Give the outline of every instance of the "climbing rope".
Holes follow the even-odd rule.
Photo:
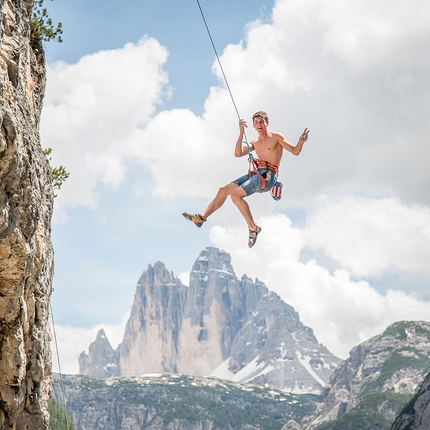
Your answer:
[[[221,71],[227,88],[235,110],[239,120],[241,118],[236,104],[231,90],[225,73],[221,62],[218,54],[212,37],[203,12],[199,0],[196,0],[202,17],[204,23],[210,40],[218,62]],[[249,145],[245,131],[244,132],[244,143],[246,143],[248,151],[248,160],[250,164],[253,159],[250,149],[250,145]]]
[[[55,326],[54,316],[52,308],[52,303],[50,302],[51,319],[53,328],[55,346],[56,348],[57,360],[59,371],[60,379],[60,383],[62,395],[63,404],[64,410],[67,429],[68,430],[69,430],[69,421],[67,413],[65,396],[64,387],[61,368],[60,358],[58,345]]]

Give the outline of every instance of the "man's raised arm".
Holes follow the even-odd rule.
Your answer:
[[[236,143],[235,150],[235,157],[240,157],[248,154],[248,150],[247,146],[243,144],[243,140],[245,131],[245,129],[247,126],[246,120],[240,119],[239,122],[240,133]],[[253,149],[252,145],[250,145],[250,151],[254,150]]]
[[[302,134],[299,138],[298,143],[294,146],[289,142],[287,141],[283,135],[281,135],[280,143],[283,147],[285,149],[292,153],[294,155],[299,155],[302,150],[304,144],[307,140],[308,139],[309,129],[305,128],[304,132]]]

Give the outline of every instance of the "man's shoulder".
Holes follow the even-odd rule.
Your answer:
[[[283,140],[284,136],[282,133],[273,131],[268,132],[274,137],[277,138],[282,138]]]

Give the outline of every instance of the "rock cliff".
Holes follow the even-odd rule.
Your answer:
[[[89,374],[96,377],[107,378],[114,376],[119,376],[118,363],[118,352],[112,348],[103,329],[98,332],[96,340],[90,345],[88,355],[84,352],[82,352],[79,358],[79,363],[80,373],[88,375]]]
[[[428,430],[430,427],[430,374],[428,374],[419,389],[417,393],[407,406],[402,411],[392,425],[391,430]]]
[[[184,286],[161,262],[147,268],[139,280],[129,320],[127,324],[122,344],[118,348],[118,362],[103,358],[104,352],[92,357],[81,355],[80,373],[95,376],[103,376],[90,369],[101,368],[118,364],[119,376],[135,376],[150,373],[168,372],[197,375],[210,375],[241,382],[246,382],[297,393],[321,393],[323,387],[340,360],[318,343],[311,329],[301,324],[298,314],[275,294],[268,291],[264,284],[244,276],[238,280],[232,268],[230,255],[215,248],[206,248],[199,256],[193,266],[190,276],[190,287]]]
[[[375,413],[385,419],[385,427],[378,424],[375,428],[368,424],[367,429],[378,428],[388,428],[404,405],[430,370],[430,323],[421,321],[401,322],[393,323],[384,332],[353,348],[348,359],[339,365],[332,375],[329,383],[324,391],[324,405],[317,418],[306,429],[318,428],[323,424],[343,417],[342,425],[336,426],[336,423],[323,429],[350,428],[345,425],[348,413],[353,414],[365,415],[364,411],[366,403],[372,408],[380,401]]]
[[[53,252],[50,237],[50,224],[52,211],[53,195],[49,165],[40,145],[38,129],[45,86],[45,71],[42,45],[30,37],[29,18],[33,2],[29,0],[1,0],[0,35],[0,429],[46,429],[48,420],[47,403],[51,390],[51,370],[50,339],[48,319],[53,263]]]

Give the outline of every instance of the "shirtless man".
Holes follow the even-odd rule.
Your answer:
[[[248,246],[251,248],[256,242],[258,235],[262,228],[255,223],[248,204],[244,198],[257,192],[265,192],[270,190],[277,180],[278,168],[280,164],[284,149],[295,155],[299,155],[305,142],[308,138],[309,130],[305,129],[295,146],[288,142],[282,134],[277,132],[271,132],[267,129],[269,122],[266,112],[258,111],[253,116],[253,126],[260,136],[249,144],[249,151],[256,151],[258,159],[254,159],[258,168],[256,173],[250,175],[245,175],[220,188],[215,197],[204,211],[198,214],[183,213],[184,217],[193,222],[197,227],[201,227],[210,215],[223,205],[227,197],[231,196],[232,201],[237,207],[247,223],[249,234]],[[235,157],[241,157],[248,154],[248,146],[243,144],[244,131],[247,126],[246,120],[239,119],[240,133],[235,146]]]

